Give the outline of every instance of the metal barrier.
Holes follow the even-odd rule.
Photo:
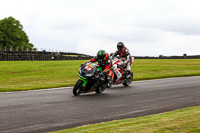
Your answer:
[[[55,52],[57,53],[51,52],[20,52],[4,51],[0,51],[0,61],[26,61],[24,60],[29,61],[29,60],[31,61],[35,61],[39,60],[37,61],[44,60],[42,61],[57,60],[88,60],[92,58],[92,56],[89,56],[77,54],[78,55],[73,54],[73,56],[69,56],[68,53],[61,53]]]

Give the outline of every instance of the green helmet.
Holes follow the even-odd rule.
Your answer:
[[[97,58],[99,63],[102,64],[106,57],[106,53],[105,50],[99,50],[97,54]]]

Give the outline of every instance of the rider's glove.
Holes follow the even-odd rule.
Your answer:
[[[113,55],[109,57],[112,59],[114,59],[114,55]]]

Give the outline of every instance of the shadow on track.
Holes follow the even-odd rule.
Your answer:
[[[79,98],[88,97],[96,97],[94,98],[99,97],[108,97],[110,95],[108,93],[104,93],[104,92],[100,94],[98,94],[94,92],[89,92],[91,93],[84,93],[79,96],[71,96],[76,98],[81,97]]]
[[[116,85],[112,86],[112,88],[106,88],[111,90],[124,89],[130,89],[134,87],[132,86],[125,86],[121,85],[119,86]]]
[[[74,96],[74,95],[71,97],[78,98],[80,97],[81,98],[100,98],[98,99],[112,97],[113,93],[116,91],[125,91],[129,90],[133,88],[133,86],[127,86],[119,85],[115,85],[111,88],[108,88],[103,92],[100,94],[98,94],[94,92],[87,93],[83,93],[79,96]]]

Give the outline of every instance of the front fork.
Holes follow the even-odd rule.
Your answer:
[[[87,78],[83,77],[84,76],[79,75],[79,79],[83,81],[82,87],[85,87],[87,82],[88,82]]]

